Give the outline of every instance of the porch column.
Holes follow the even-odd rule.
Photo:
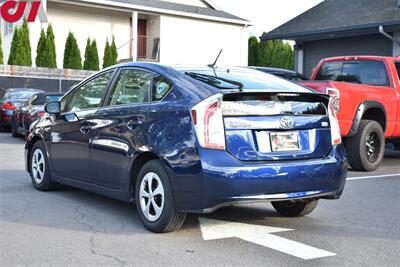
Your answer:
[[[296,44],[294,48],[295,56],[295,71],[296,71],[302,74],[304,73],[304,56],[303,45],[296,42]]]
[[[396,57],[400,56],[400,45],[396,44],[398,43],[393,42],[393,56]],[[400,41],[400,32],[394,32],[393,35],[393,37],[396,41]]]
[[[138,33],[138,12],[134,11],[135,12],[132,12],[131,31],[131,39],[130,46],[131,52],[130,52],[132,60],[135,61],[137,61],[137,57]]]

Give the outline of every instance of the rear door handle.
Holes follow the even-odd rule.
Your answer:
[[[127,128],[131,130],[132,130],[139,125],[143,124],[144,122],[141,120],[130,120],[127,124]]]

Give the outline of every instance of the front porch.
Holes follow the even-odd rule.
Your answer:
[[[149,61],[160,62],[160,16],[158,15],[147,14],[136,12],[132,12],[132,15],[130,21],[131,28],[130,32],[131,36],[129,43],[130,50],[129,59],[123,61]]]

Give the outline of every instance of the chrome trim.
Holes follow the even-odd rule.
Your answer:
[[[125,143],[113,140],[105,139],[93,139],[91,143],[93,144],[91,145],[97,145],[105,147],[110,147],[116,149],[123,150],[124,152],[128,152],[129,150],[129,146],[126,144]]]
[[[292,199],[297,197],[295,196],[301,195],[301,197],[305,197],[315,195],[321,194],[323,192],[319,190],[317,191],[311,191],[295,193],[286,193],[274,194],[260,195],[240,196],[231,198],[233,199],[244,200],[248,199],[255,200],[264,200],[275,199],[273,200],[280,199]]]
[[[301,192],[296,194],[304,193],[307,195],[295,197],[286,197],[291,193],[274,194],[266,195],[259,195],[232,197],[226,200],[226,202],[218,204],[209,208],[204,209],[200,210],[192,211],[190,212],[199,213],[211,213],[218,209],[225,207],[234,205],[239,204],[252,204],[256,203],[281,201],[298,200],[317,198],[321,198],[333,196],[337,194],[334,192],[310,191],[308,192]],[[310,194],[314,192],[315,194]],[[316,192],[321,192],[317,194]]]

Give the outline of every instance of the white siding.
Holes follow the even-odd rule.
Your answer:
[[[240,66],[245,66],[248,64],[247,59],[248,36],[247,31],[243,26],[207,21],[167,16],[162,15],[161,18],[161,33],[160,62],[164,64],[179,64],[202,65],[213,63],[220,50],[224,50],[218,63],[219,65]]]
[[[202,7],[208,7],[203,1],[199,0],[162,0],[160,1],[171,2],[182,4],[197,6]]]
[[[115,37],[117,48],[124,46],[118,50],[119,59],[129,59],[130,20],[131,12],[119,12],[110,10],[98,9],[61,4],[60,3],[48,2],[47,11],[48,20],[52,23],[55,34],[57,54],[57,63],[58,67],[62,67],[63,63],[64,45],[69,31],[73,32],[78,42],[83,62],[87,38],[96,38],[100,62],[100,67],[102,67],[102,61],[104,52],[105,44],[107,37],[110,42],[113,34]],[[36,50],[37,40],[34,46]]]

